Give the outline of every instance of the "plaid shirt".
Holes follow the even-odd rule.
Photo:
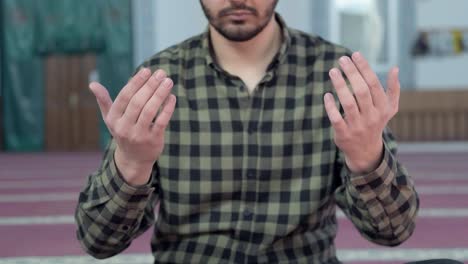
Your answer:
[[[78,227],[77,236],[86,251],[97,258],[105,258],[116,254],[127,248],[133,239],[155,224],[152,247],[156,263],[339,263],[335,254],[334,240],[337,232],[336,206],[339,205],[363,236],[369,240],[382,245],[398,245],[411,236],[418,207],[418,198],[411,179],[395,157],[396,144],[388,131],[384,132],[385,147],[382,162],[376,170],[366,175],[354,175],[345,167],[343,156],[334,143],[332,128],[324,108],[323,97],[325,93],[334,91],[328,73],[339,57],[349,54],[347,50],[316,37],[286,27],[278,14],[277,18],[283,29],[283,45],[255,90],[251,95],[241,80],[220,68],[213,59],[208,31],[159,53],[142,65],[153,70],[163,68],[174,81],[173,93],[178,97],[176,108],[167,130],[164,152],[154,166],[151,182],[146,186],[135,188],[126,184],[116,168],[113,157],[115,146],[113,140],[106,151],[100,169],[89,177],[86,186],[80,195],[76,215]],[[155,218],[155,205],[159,202],[159,214]]]

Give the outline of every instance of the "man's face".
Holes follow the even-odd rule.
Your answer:
[[[238,42],[247,41],[253,38],[263,30],[270,21],[274,13],[278,0],[200,0],[204,12],[211,26],[228,40]]]

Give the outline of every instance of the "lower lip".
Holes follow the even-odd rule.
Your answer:
[[[238,20],[243,20],[247,18],[247,17],[251,15],[252,14],[246,13],[232,13],[227,16],[231,18],[231,19]]]

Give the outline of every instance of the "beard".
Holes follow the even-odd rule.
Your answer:
[[[205,15],[208,20],[210,25],[221,35],[228,40],[236,42],[244,42],[252,39],[262,32],[271,20],[275,10],[278,0],[273,0],[270,6],[261,14],[258,10],[243,3],[234,3],[229,7],[223,9],[216,14],[200,1],[201,5]],[[254,21],[250,22],[244,19],[230,19],[228,16],[234,12],[238,12],[240,11],[249,13],[249,17]]]

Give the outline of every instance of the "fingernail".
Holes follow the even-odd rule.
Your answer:
[[[89,85],[89,89],[92,91],[94,91],[95,88],[97,84],[96,82],[91,82]]]
[[[354,60],[358,60],[362,59],[362,54],[359,52],[354,52],[352,56]]]
[[[346,56],[342,56],[344,57],[341,57],[339,61],[340,61],[341,64],[345,65],[349,63],[350,63],[350,59]]]
[[[325,94],[325,100],[330,101],[330,102],[335,99],[333,97],[330,93],[326,93],[328,94]]]
[[[331,77],[338,77],[338,73],[339,74],[337,69],[335,68],[334,68],[329,71],[331,72],[329,72]]]
[[[151,71],[147,68],[143,68],[140,72],[142,76],[147,77],[149,77],[151,75]]]
[[[165,76],[164,72],[162,70],[158,70],[156,74],[155,78],[159,80],[163,79]]]
[[[167,87],[171,86],[172,82],[172,80],[168,78],[166,78],[163,83],[164,86]]]

